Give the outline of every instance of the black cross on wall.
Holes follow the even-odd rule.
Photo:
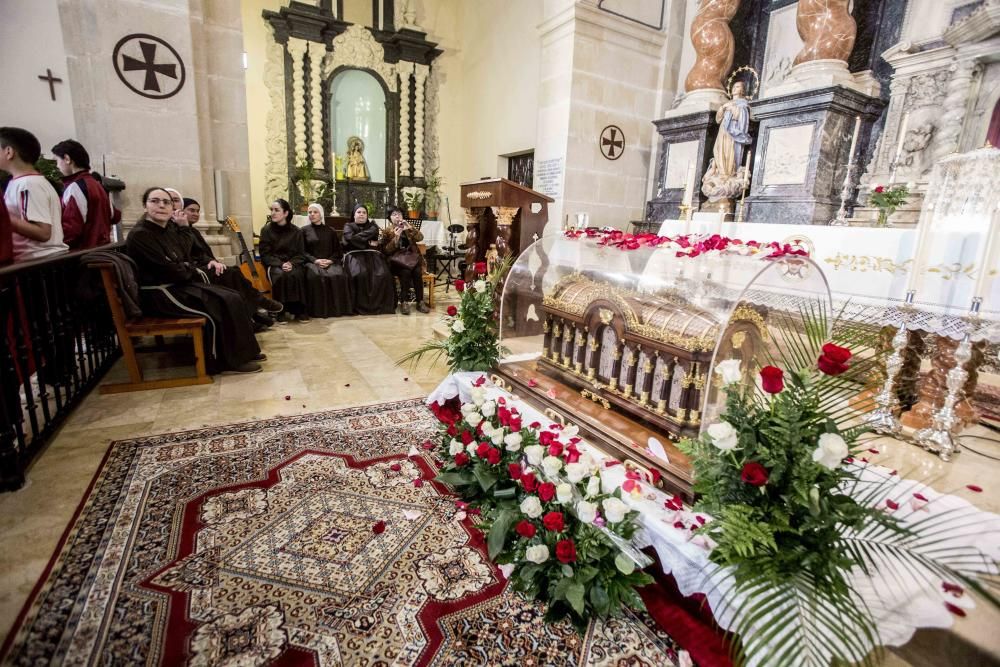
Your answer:
[[[162,92],[156,74],[160,74],[177,79],[176,64],[155,64],[156,43],[140,42],[140,46],[143,56],[142,61],[127,55],[123,55],[123,72],[145,70],[144,91]]]
[[[620,128],[614,125],[608,125],[602,132],[600,138],[600,149],[605,158],[609,160],[615,160],[619,158],[624,151],[625,138]]]
[[[50,89],[51,100],[55,102],[56,98],[54,84],[63,82],[61,78],[54,77],[50,69],[47,68],[46,75],[39,75],[37,78],[43,81],[47,81]]]

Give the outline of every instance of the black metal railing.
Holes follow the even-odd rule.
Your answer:
[[[0,347],[0,491],[15,490],[23,485],[26,468],[74,407],[99,380],[120,354],[120,347],[99,274],[84,267],[80,259],[90,251],[84,250],[0,268],[0,319],[4,342]],[[124,244],[111,244],[101,250],[121,250]]]

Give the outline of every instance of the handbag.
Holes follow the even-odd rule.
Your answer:
[[[389,264],[394,267],[408,271],[412,271],[420,264],[420,256],[419,252],[411,249],[407,251],[394,253],[389,259]]]

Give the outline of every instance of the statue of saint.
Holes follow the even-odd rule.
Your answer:
[[[364,142],[358,136],[353,136],[348,139],[347,145],[348,151],[347,160],[346,177],[351,180],[369,180],[369,171],[363,154],[364,148]]]
[[[736,176],[743,163],[744,152],[752,140],[749,130],[751,118],[749,100],[745,95],[745,87],[743,81],[737,81],[733,86],[731,99],[716,111],[716,120],[721,126],[714,146],[713,155],[716,174],[724,178]]]

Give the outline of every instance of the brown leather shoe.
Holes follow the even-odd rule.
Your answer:
[[[411,315],[411,310],[410,305],[407,301],[400,304],[400,313],[404,315]]]
[[[426,302],[422,301],[417,304],[417,310],[421,313],[429,313],[431,309]]]

